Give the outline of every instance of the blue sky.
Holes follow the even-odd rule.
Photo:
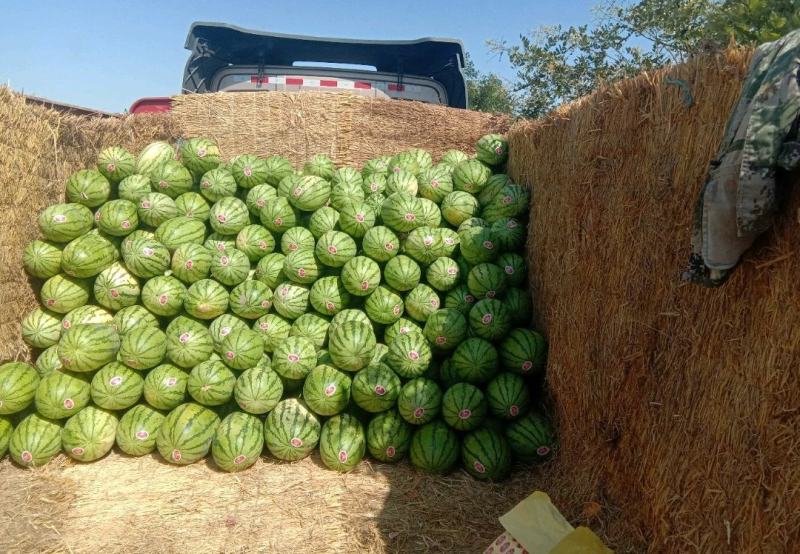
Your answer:
[[[480,70],[496,72],[506,79],[514,75],[505,60],[498,60],[484,44],[487,39],[517,41],[517,37],[542,25],[592,23],[591,8],[598,0],[507,0],[500,2],[470,0],[454,1],[399,1],[342,2],[316,0],[268,1],[218,0],[121,2],[90,0],[36,0],[29,2],[2,0],[0,4],[0,82],[27,93],[103,110],[123,111],[138,97],[178,94],[184,64],[189,53],[182,47],[190,23],[199,20],[232,23],[246,28],[287,33],[374,39],[410,39],[428,36],[461,38]]]

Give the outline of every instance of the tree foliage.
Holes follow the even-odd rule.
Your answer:
[[[467,83],[469,109],[477,111],[511,114],[514,106],[514,100],[509,90],[500,77],[492,73],[484,74],[477,69],[468,53],[466,56],[464,72]]]

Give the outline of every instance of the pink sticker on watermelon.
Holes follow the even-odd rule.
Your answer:
[[[245,166],[243,169],[243,174],[247,177],[253,176],[252,175],[252,168],[249,166]]]
[[[395,245],[391,242],[387,242],[384,246],[387,251],[392,251],[395,249]]]
[[[396,453],[396,449],[392,446],[388,446],[386,449],[386,456],[390,458],[394,457]]]
[[[296,363],[300,361],[300,356],[296,354],[291,353],[287,355],[288,362],[289,361],[293,363]]]
[[[191,337],[189,333],[182,333],[179,337],[179,342],[184,343],[188,342],[189,341]]]
[[[425,412],[425,408],[419,407],[414,410],[413,415],[416,419],[420,419],[424,416]]]
[[[70,410],[74,408],[75,407],[75,403],[72,399],[68,398],[63,401],[63,406],[65,409]]]
[[[342,463],[346,463],[348,459],[348,455],[346,451],[342,450],[338,452],[338,458],[341,464]]]
[[[519,413],[519,407],[516,405],[511,405],[509,408],[509,413],[512,417],[516,417]]]
[[[109,380],[109,384],[114,387],[118,386],[123,382],[123,378],[120,376],[114,376]]]
[[[363,213],[358,213],[355,215],[355,219],[359,222],[364,222],[365,220],[365,214]]]
[[[473,467],[477,472],[482,474],[486,472],[486,469],[484,465],[480,462],[476,460],[473,465]]]
[[[85,453],[85,449],[81,447],[73,447],[71,450],[72,455],[81,456]]]
[[[492,323],[493,319],[493,315],[491,314],[486,314],[481,318],[481,322],[485,325],[488,325]]]
[[[233,459],[233,463],[236,465],[240,465],[242,463],[247,460],[247,456],[240,454]]]
[[[413,361],[417,361],[418,360],[420,356],[418,352],[414,350],[412,350],[408,352],[408,358]]]
[[[530,371],[533,367],[533,362],[529,360],[525,360],[521,365],[521,369],[525,372]]]
[[[458,417],[463,420],[469,419],[471,417],[472,413],[470,409],[464,408],[466,409],[462,409],[458,414]]]
[[[444,336],[437,336],[435,340],[436,344],[439,345],[443,345],[447,343],[447,338]]]
[[[259,249],[264,250],[266,250],[268,246],[266,242],[262,240],[258,242],[258,245]]]
[[[113,173],[116,169],[116,167],[114,163],[108,163],[106,166],[106,168],[109,173]]]
[[[176,385],[177,383],[177,378],[173,377],[170,377],[166,379],[165,378],[164,382],[167,387],[171,387]]]
[[[540,446],[536,451],[539,456],[545,456],[550,453],[550,448],[547,446]]]
[[[332,245],[329,245],[327,249],[328,253],[332,254],[336,254],[338,250],[337,250],[336,246]]]
[[[165,305],[167,304],[169,300],[169,296],[167,294],[163,294],[161,295],[160,295],[158,300],[160,305]]]
[[[220,259],[220,265],[225,266],[229,265],[230,260],[228,256],[222,256]]]
[[[172,460],[178,462],[182,459],[182,455],[180,451],[176,449],[172,451],[171,456]]]
[[[324,390],[324,394],[329,397],[335,394],[337,388],[335,384],[332,384],[327,386]]]
[[[135,437],[139,440],[145,440],[149,438],[150,434],[148,431],[144,430],[140,430],[135,433]]]
[[[290,440],[290,444],[295,448],[299,448],[303,446],[303,442],[300,438],[296,437],[295,437]]]
[[[160,180],[158,184],[159,188],[164,189],[165,189],[169,188],[169,183],[165,180]]]
[[[374,388],[375,393],[380,396],[381,396],[385,395],[386,391],[385,387],[381,385],[376,385]]]
[[[63,214],[57,214],[53,216],[53,222],[58,223],[62,223],[66,221],[67,219],[65,215]]]
[[[232,351],[227,351],[225,354],[226,358],[229,360],[231,360],[235,358],[235,353]]]
[[[28,463],[32,462],[33,458],[32,453],[26,450],[19,455],[21,459],[24,463]]]

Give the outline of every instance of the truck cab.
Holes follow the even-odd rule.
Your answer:
[[[190,53],[183,75],[182,93],[298,91],[344,91],[364,96],[402,100],[413,100],[459,108],[467,108],[466,82],[463,74],[464,52],[462,43],[455,39],[431,38],[403,41],[363,40],[316,37],[252,31],[226,24],[198,22],[191,25],[185,44]],[[131,113],[168,111],[172,102],[168,97],[138,99],[130,108]]]

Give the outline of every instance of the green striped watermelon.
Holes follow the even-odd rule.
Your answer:
[[[135,173],[136,160],[134,156],[124,148],[119,146],[112,146],[102,150],[98,155],[96,165],[98,170],[105,178],[114,183],[118,183],[129,176]]]
[[[444,219],[452,226],[457,227],[464,221],[477,215],[479,211],[479,205],[478,201],[472,194],[462,191],[454,191],[445,196],[441,203],[441,212]]]
[[[353,379],[352,386],[352,398],[356,405],[368,412],[373,413],[383,412],[394,407],[401,390],[401,380],[387,365],[380,364],[370,366],[358,372]]]
[[[176,365],[185,368],[191,368],[204,361],[208,360],[212,354],[214,345],[209,331],[202,323],[184,316],[178,316],[170,322],[166,329],[166,358]]]
[[[120,347],[120,338],[114,326],[110,324],[77,324],[63,331],[58,347],[58,355],[65,369],[78,372],[88,372],[93,371],[114,360]]]
[[[292,323],[290,336],[294,336],[303,337],[311,340],[317,350],[321,348],[327,343],[327,335],[330,324],[326,318],[313,313],[305,313]]]
[[[506,273],[500,265],[489,263],[482,263],[473,267],[467,275],[467,285],[471,294],[477,299],[489,298],[489,299],[502,297],[507,289]]]
[[[483,392],[474,385],[467,383],[457,383],[446,390],[442,399],[442,415],[445,422],[456,430],[467,431],[477,428],[485,419],[487,412],[487,403]]]
[[[127,236],[137,228],[139,222],[136,204],[130,201],[122,199],[117,199],[104,203],[95,213],[95,223],[98,229],[109,235],[118,237]]]
[[[288,319],[293,320],[299,317],[307,311],[310,293],[308,287],[300,284],[288,282],[284,282],[277,286],[274,292],[273,301],[273,307],[278,314]]]
[[[539,333],[531,330],[518,328],[511,331],[500,345],[500,357],[504,368],[519,374],[525,375],[543,369],[545,364],[547,346],[545,340]]]
[[[221,340],[217,351],[226,365],[233,369],[241,370],[248,369],[255,366],[259,361],[263,355],[264,349],[263,339],[255,332],[246,327],[235,329],[225,336]]]
[[[377,341],[371,326],[359,321],[348,321],[336,326],[331,326],[329,333],[329,355],[337,368],[347,371],[358,371],[369,363]]]
[[[40,377],[47,375],[55,371],[59,371],[63,367],[57,353],[57,344],[46,349],[37,356],[35,367]]]
[[[401,377],[408,379],[419,377],[427,371],[430,365],[432,358],[431,350],[424,335],[416,333],[410,333],[396,336],[389,346],[389,350],[385,358],[385,363]]]
[[[112,242],[98,234],[86,234],[75,239],[66,245],[62,253],[62,268],[65,274],[78,278],[85,278],[94,277],[119,259],[119,252]]]
[[[450,360],[451,367],[458,380],[477,385],[485,384],[494,377],[498,369],[499,359],[498,352],[490,342],[481,338],[473,337],[467,339],[458,345],[454,351]]]
[[[321,426],[317,417],[299,400],[292,398],[281,401],[268,415],[265,422],[264,434],[266,446],[273,456],[283,461],[295,461],[306,457],[316,448],[320,438]]]
[[[326,204],[331,196],[331,183],[320,177],[312,175],[306,175],[298,179],[293,185],[288,195],[289,202],[296,208],[301,211],[312,212],[320,208]]]
[[[157,141],[147,145],[139,154],[136,163],[136,173],[148,175],[164,162],[174,159],[176,153],[173,147],[168,143],[161,141]]]
[[[13,426],[11,421],[9,418],[0,416],[0,460],[5,457],[6,453],[7,453],[11,437],[13,433]]]
[[[370,420],[366,436],[367,447],[371,455],[380,461],[387,462],[397,462],[406,456],[411,446],[412,428],[394,409],[377,415]]]
[[[165,333],[158,329],[146,326],[139,326],[122,335],[117,359],[129,367],[136,370],[144,370],[152,368],[160,364],[164,359],[166,353],[167,341]]]
[[[192,316],[201,319],[208,320],[213,319],[226,312],[229,304],[229,293],[225,287],[218,282],[212,279],[201,279],[190,286],[187,290],[183,306],[187,313]]]
[[[372,324],[368,317],[362,310],[356,309],[345,309],[335,315],[331,321],[331,330],[336,327],[338,327],[348,321],[357,321],[366,324],[369,329],[372,330]]]
[[[280,196],[273,199],[267,200],[260,213],[260,220],[263,226],[275,233],[282,233],[292,227],[296,226],[298,222],[298,216],[286,198]]]
[[[34,413],[25,417],[14,430],[9,441],[9,453],[11,457],[17,464],[27,467],[39,467],[45,465],[61,452],[61,427],[58,423],[46,418],[39,414]]]
[[[238,186],[244,189],[251,189],[258,185],[266,183],[269,171],[265,161],[252,154],[242,154],[232,159],[229,165],[230,171]]]
[[[44,310],[40,308],[36,308],[26,315],[21,324],[21,332],[23,340],[29,345],[38,348],[46,348],[57,344],[60,337],[62,328],[61,319],[58,314]]]
[[[431,421],[440,414],[442,402],[442,393],[438,384],[433,380],[420,377],[409,381],[402,387],[397,402],[398,410],[403,419],[414,425],[422,425]]]
[[[373,173],[369,175],[362,177],[362,189],[367,198],[368,197],[373,194],[380,194],[386,192],[387,179],[387,175],[382,173]]]
[[[423,323],[434,312],[440,308],[441,303],[438,294],[433,289],[426,285],[420,284],[413,288],[406,296],[405,303],[406,313],[414,319]]]
[[[63,419],[73,415],[89,404],[91,393],[90,383],[83,376],[66,372],[54,372],[40,380],[35,393],[34,400],[36,411],[43,416],[52,419]]]
[[[330,205],[340,212],[350,204],[362,204],[365,199],[365,193],[359,183],[340,182],[332,186],[330,197]]]
[[[312,175],[320,177],[324,179],[330,179],[333,177],[335,170],[335,166],[332,160],[328,156],[321,154],[317,154],[304,164],[303,169],[303,173],[306,175]]]
[[[137,207],[141,198],[152,191],[150,181],[148,177],[140,174],[132,174],[121,181],[118,186],[118,194],[120,198],[134,203]]]
[[[481,137],[478,141],[476,147],[476,158],[481,161],[489,165],[496,166],[505,163],[508,157],[508,143],[500,134],[488,134]]]
[[[83,169],[72,174],[68,179],[66,185],[66,196],[69,202],[81,204],[90,208],[95,208],[101,205],[108,200],[111,192],[111,186],[107,178],[102,175],[99,171],[90,169]]]
[[[277,198],[277,192],[275,188],[268,184],[260,184],[249,190],[245,198],[245,202],[252,216],[256,218],[260,216],[262,208],[266,205],[267,201]]]
[[[194,403],[186,403],[179,406],[170,412],[162,423],[158,432],[156,440],[156,447],[163,458],[168,462],[179,465],[187,465],[202,459],[208,452],[220,421],[216,413],[209,409]]]
[[[291,251],[285,256],[283,271],[285,276],[290,280],[296,283],[309,285],[316,281],[320,273],[320,267],[315,257],[312,249],[298,249],[300,250]]]
[[[158,276],[150,279],[145,283],[142,289],[141,299],[144,306],[153,313],[160,316],[174,316],[181,312],[187,293],[187,289],[184,284],[174,277],[170,276]]]
[[[441,166],[435,166],[421,172],[417,177],[419,185],[419,195],[423,198],[430,200],[437,204],[441,204],[445,197],[453,191],[453,182],[449,171],[445,168]]]
[[[530,394],[525,381],[521,376],[508,372],[501,372],[486,386],[486,396],[490,412],[495,417],[508,420],[515,419],[526,412],[530,404]]]
[[[506,305],[498,300],[486,298],[477,302],[470,311],[469,316],[469,322],[471,330],[479,337],[489,340],[496,340],[508,334],[511,329],[511,315]]]
[[[113,316],[107,311],[97,306],[91,305],[85,305],[71,311],[64,316],[61,321],[61,325],[63,329],[67,329],[77,324],[113,324]]]
[[[404,255],[399,255],[386,262],[384,270],[384,277],[388,285],[397,290],[402,291],[408,291],[414,289],[419,283],[421,276],[421,270],[416,261],[409,257]]]
[[[529,291],[512,287],[506,292],[505,303],[512,316],[512,323],[519,326],[528,325],[532,319],[533,313],[533,309],[532,300]]]
[[[238,234],[236,238],[236,248],[244,253],[251,262],[257,262],[268,254],[274,251],[276,245],[275,240],[271,233],[266,229],[260,225],[255,224],[244,227]]]
[[[524,246],[526,238],[526,229],[524,225],[514,218],[503,217],[494,222],[491,226],[495,241],[499,250],[503,252],[517,252],[522,250]]]
[[[416,175],[402,169],[392,173],[386,178],[386,191],[387,195],[399,192],[405,193],[416,197],[419,187]]]
[[[366,203],[362,201],[354,201],[338,208],[339,214],[339,218],[338,223],[342,231],[355,238],[363,238],[367,231],[375,225],[376,217],[375,211]]]
[[[0,365],[0,415],[14,414],[27,408],[33,401],[40,379],[37,370],[29,364],[22,362],[10,362]]]
[[[355,184],[359,186],[363,186],[363,178],[359,171],[352,167],[342,167],[335,171],[331,179],[331,183],[335,185],[340,183]]]
[[[292,252],[300,250],[309,250],[313,251],[315,247],[315,236],[307,229],[299,226],[288,229],[281,237],[280,246],[281,244],[281,252],[287,255]]]
[[[440,228],[436,230],[440,236],[441,240],[440,242],[441,248],[438,255],[445,257],[454,257],[455,252],[461,242],[457,232],[448,228]]]
[[[267,168],[267,183],[273,186],[277,186],[281,180],[287,176],[295,173],[295,170],[290,161],[283,157],[278,155],[273,155],[265,160]]]
[[[391,156],[384,155],[368,160],[364,165],[361,172],[363,178],[366,179],[371,175],[378,174],[384,175],[388,173],[388,168]]]
[[[395,193],[388,196],[384,202],[381,209],[381,218],[384,224],[395,231],[402,232],[408,232],[420,226],[417,213],[419,208],[418,198],[405,193]]]
[[[426,226],[420,227],[410,232],[403,242],[403,252],[410,256],[418,262],[424,265],[428,265],[438,258],[439,254],[442,249],[440,242],[442,237],[435,229]]]
[[[329,468],[341,472],[348,472],[355,468],[362,459],[366,450],[366,439],[363,427],[357,418],[348,414],[342,414],[331,417],[322,426],[320,441],[320,453],[322,462]]]
[[[190,372],[187,385],[187,390],[194,400],[205,406],[220,406],[229,401],[233,396],[233,391],[236,381],[236,376],[222,361],[208,360],[198,364]]]
[[[356,296],[367,296],[372,293],[376,289],[380,282],[381,276],[380,268],[376,262],[365,256],[356,256],[350,260],[343,266],[341,274],[341,280],[343,285],[347,291]]]
[[[505,429],[505,434],[514,455],[517,459],[526,462],[543,461],[549,458],[555,446],[554,432],[551,423],[543,416],[534,412],[530,412],[525,416],[510,423]]]
[[[415,159],[419,168],[417,172],[427,169],[431,168],[433,165],[432,157],[430,153],[423,149],[419,148],[410,148],[405,152]]]
[[[224,235],[213,231],[208,237],[204,243],[204,246],[213,253],[224,253],[236,248],[236,236]]]
[[[208,138],[197,137],[186,140],[180,143],[179,152],[179,157],[181,161],[192,174],[199,176],[219,166],[221,162],[219,149],[216,143]]]
[[[159,327],[159,322],[155,315],[146,310],[142,305],[134,305],[122,309],[114,315],[113,324],[117,330],[118,334],[122,335],[126,333],[130,330],[140,325],[145,325],[157,328]]]
[[[426,279],[429,285],[438,290],[444,292],[448,291],[457,285],[461,277],[460,270],[456,261],[448,257],[439,257],[426,269]]]
[[[397,336],[412,333],[423,334],[423,328],[418,325],[413,321],[405,318],[400,318],[394,323],[387,327],[384,332],[384,340],[387,345],[391,345]]]
[[[178,215],[178,210],[174,200],[169,196],[160,192],[153,192],[145,195],[140,198],[137,209],[138,219],[143,223],[152,227],[157,227],[161,224]]]
[[[145,278],[149,278],[161,275],[169,269],[171,260],[169,250],[161,243],[153,239],[139,239],[134,241],[128,248],[123,247],[122,252],[125,265],[132,274],[138,277]]]
[[[494,240],[494,235],[490,229],[481,227],[473,227],[459,233],[460,243],[460,251],[467,263],[474,265],[493,261],[498,256],[499,252]]]
[[[316,311],[324,315],[333,315],[346,308],[350,301],[350,295],[341,283],[339,277],[333,276],[329,276],[320,278],[312,285],[309,298],[312,306]]]
[[[499,431],[483,428],[474,431],[466,435],[462,442],[461,455],[463,467],[474,477],[481,480],[490,480],[494,481],[501,480],[507,477],[511,470],[512,460],[510,446],[504,435]]]
[[[366,255],[377,262],[386,262],[398,255],[400,248],[400,241],[396,234],[387,227],[381,226],[376,226],[368,230],[363,238],[362,247]]]
[[[211,202],[216,202],[226,197],[231,197],[236,194],[237,184],[233,175],[227,169],[221,168],[216,168],[207,172],[201,177],[199,185],[200,194]]]
[[[156,437],[159,429],[165,418],[163,414],[147,405],[140,404],[135,406],[123,414],[119,421],[115,438],[117,446],[125,453],[132,456],[142,456],[152,452],[155,448]]]
[[[273,352],[272,361],[272,368],[280,375],[289,379],[300,379],[305,378],[316,365],[317,361],[316,349],[312,341],[308,338],[296,336],[290,336],[277,344]]]
[[[530,198],[530,194],[528,190],[521,185],[515,184],[507,184],[483,209],[480,215],[492,225],[503,218],[515,218],[525,216],[529,206]]]
[[[377,222],[382,210],[383,204],[386,198],[382,193],[374,193],[367,196],[364,201],[365,205],[371,208],[376,218],[376,222]]]
[[[180,162],[176,160],[167,160],[153,169],[149,174],[150,179],[153,190],[166,195],[173,199],[186,192],[191,191],[193,184],[193,178],[189,170]]]
[[[272,299],[273,293],[267,285],[259,281],[249,280],[236,286],[231,292],[229,298],[229,305],[231,310],[235,314],[247,319],[256,319],[267,314],[272,305]]]
[[[170,410],[175,408],[185,401],[189,375],[183,369],[171,364],[162,364],[151,370],[145,377],[143,388],[143,395],[148,404],[157,409]]]
[[[175,199],[177,211],[179,217],[185,217],[205,222],[209,219],[210,211],[210,207],[208,203],[202,195],[196,192],[185,192]]]
[[[325,206],[314,211],[308,219],[308,228],[317,240],[324,234],[329,231],[338,230],[339,213],[333,207]]]
[[[138,281],[134,275],[121,263],[115,263],[99,273],[93,283],[94,297],[98,304],[110,310],[118,310],[137,304],[141,291]]]
[[[463,221],[458,227],[457,232],[461,233],[471,228],[476,227],[486,228],[487,227],[492,227],[485,220],[479,217],[471,217]]]
[[[432,201],[424,198],[418,198],[418,218],[421,225],[437,228],[439,227],[442,221],[441,211],[438,205]]]
[[[468,160],[469,156],[465,153],[458,150],[453,149],[446,152],[441,159],[441,163],[454,167],[460,162]]]
[[[265,352],[272,353],[281,342],[289,336],[291,329],[291,324],[276,314],[267,314],[254,322],[252,329],[259,334],[263,341]]]
[[[327,266],[336,268],[341,267],[355,256],[357,249],[356,243],[350,236],[343,232],[337,231],[329,231],[320,236],[314,248],[314,253],[321,263]]]
[[[101,408],[112,410],[124,410],[136,404],[142,396],[144,384],[144,378],[133,370],[118,362],[111,362],[99,370],[93,377],[91,383],[91,397],[93,402]]]
[[[432,473],[444,473],[448,471],[457,463],[459,455],[459,440],[455,432],[440,421],[434,421],[423,426],[415,432],[412,438],[410,452],[411,463],[416,467],[424,471]]]
[[[40,292],[40,299],[43,306],[52,312],[64,314],[76,308],[84,305],[88,302],[91,289],[87,281],[79,279],[63,274],[59,274],[52,277],[44,283]]]
[[[516,253],[509,252],[501,255],[497,261],[497,265],[502,271],[504,275],[504,280],[507,285],[519,287],[524,286],[526,279],[526,265],[523,257]]]
[[[390,173],[397,172],[402,170],[407,171],[415,175],[420,172],[419,162],[415,154],[410,151],[404,151],[406,152],[401,152],[391,158],[388,163],[388,172]]]
[[[315,366],[306,376],[303,388],[303,399],[314,413],[321,416],[330,416],[341,413],[347,406],[350,400],[352,378],[332,366],[323,364]]]
[[[234,389],[234,397],[236,402],[242,410],[253,414],[260,415],[270,412],[280,401],[284,391],[282,383],[278,375],[274,370],[264,367],[254,367],[245,371],[238,377]]]
[[[250,414],[235,411],[223,419],[218,427],[211,446],[212,457],[219,468],[229,472],[241,471],[253,465],[259,458],[263,449],[264,441],[263,425],[260,419]]]
[[[463,314],[457,310],[452,308],[445,308],[433,312],[428,318],[424,327],[424,336],[430,343],[435,351],[442,352],[448,352],[454,350],[463,342],[467,335],[467,321]]]
[[[365,303],[365,309],[367,314],[371,320],[377,323],[386,325],[391,324],[398,320],[404,313],[404,306],[402,298],[393,290],[385,286],[379,286],[367,299]]]
[[[56,275],[61,270],[62,248],[55,243],[37,240],[28,243],[23,252],[23,266],[26,272],[33,277],[47,279]]]
[[[483,190],[491,176],[491,170],[479,160],[475,159],[470,159],[459,163],[455,166],[452,177],[455,190],[477,195]]]
[[[277,185],[277,195],[288,200],[296,186],[300,181],[303,175],[295,173],[292,173],[283,178]]]
[[[234,235],[241,231],[244,227],[250,224],[249,210],[243,201],[234,197],[225,197],[214,203],[210,210],[209,217],[209,223],[215,232],[226,235]]]
[[[179,216],[166,221],[158,226],[155,232],[155,239],[172,251],[185,244],[193,244],[202,245],[206,237],[206,227],[204,222],[199,220],[183,216]]]
[[[90,231],[93,225],[94,217],[92,213],[87,207],[77,203],[51,205],[43,210],[38,219],[38,227],[46,239],[58,243],[65,243],[81,236]]]
[[[208,276],[210,271],[212,255],[203,245],[194,243],[184,243],[177,247],[173,253],[171,261],[171,269],[174,276],[181,280],[185,284],[190,285]]]
[[[98,460],[107,454],[114,445],[118,421],[116,417],[110,412],[93,406],[88,406],[68,419],[62,430],[61,436],[63,449],[70,456],[78,461],[87,462]]]
[[[283,267],[285,256],[280,253],[274,252],[263,257],[258,263],[254,273],[253,278],[265,283],[273,290],[278,286],[284,278],[283,271]]]
[[[234,248],[229,248],[222,252],[217,251],[212,255],[212,259],[210,271],[211,276],[222,284],[229,286],[234,286],[246,280],[249,275],[250,269],[250,263],[246,254]]]

